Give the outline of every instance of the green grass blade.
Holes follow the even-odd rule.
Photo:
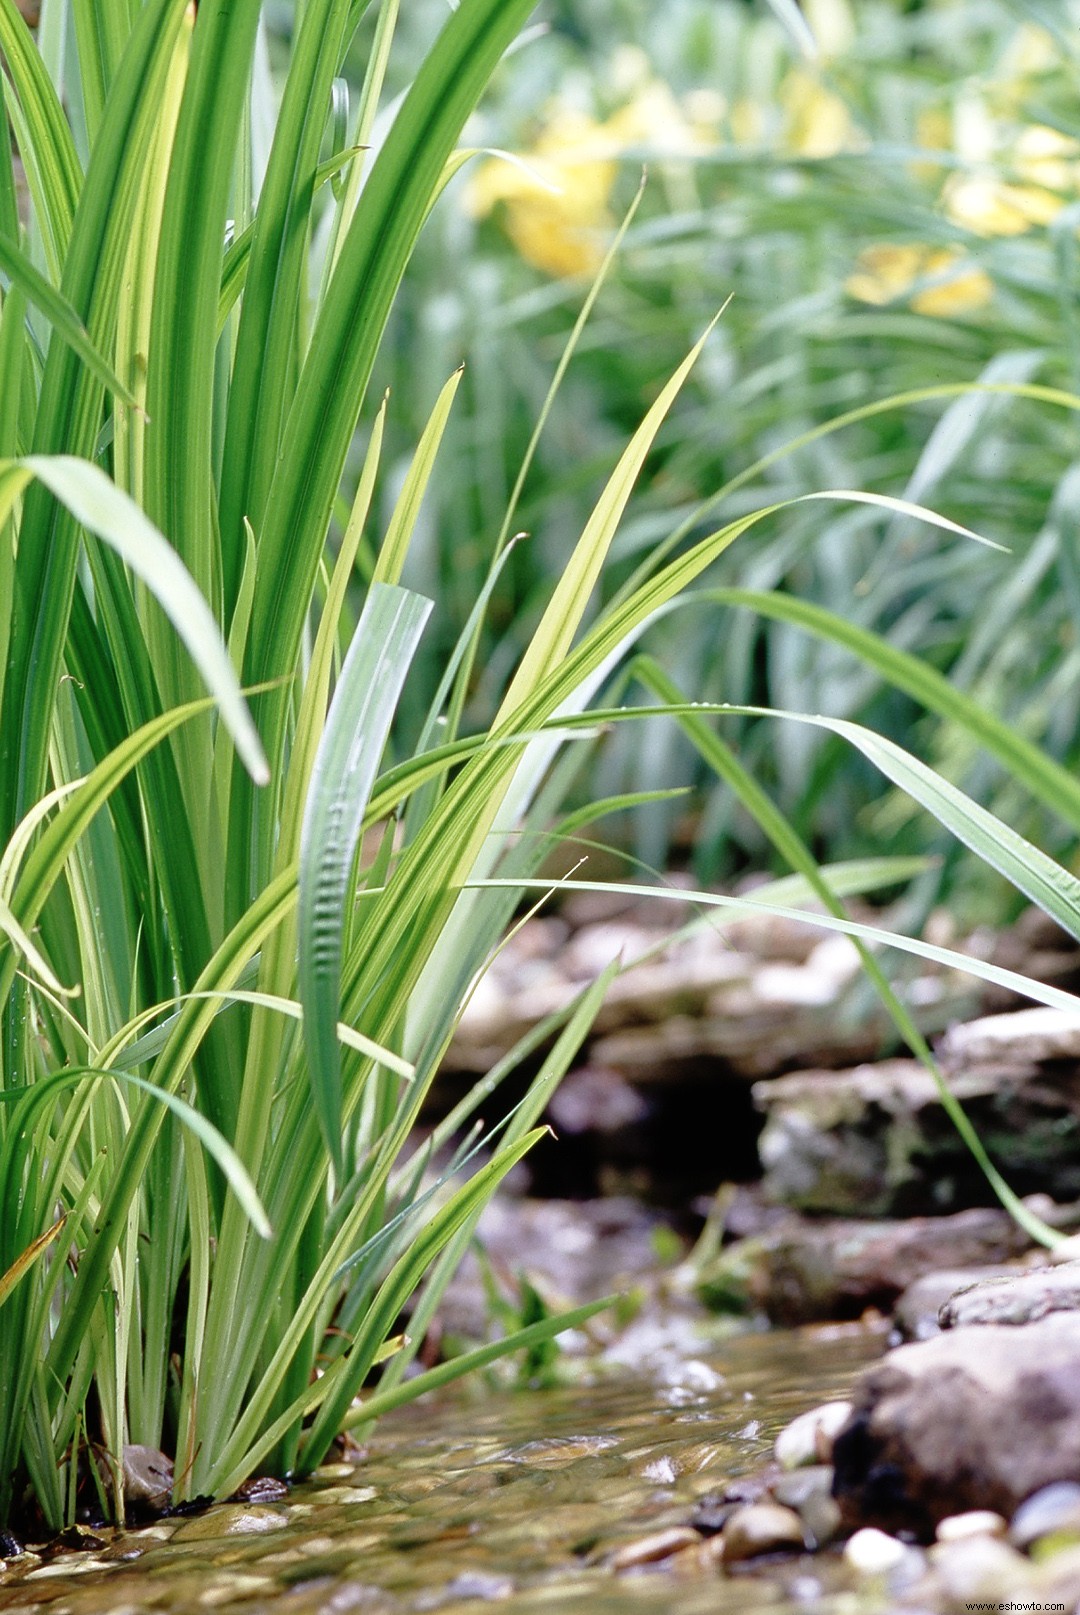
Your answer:
[[[307,263],[310,216],[316,188],[316,173],[332,83],[340,63],[348,0],[312,0],[304,9],[292,57],[248,253],[243,305],[237,334],[223,450],[219,516],[226,618],[230,617],[238,586],[243,552],[241,525],[245,517],[261,533],[268,488],[280,453],[281,434],[295,386],[299,332]]]
[[[443,386],[423,433],[405,479],[379,552],[372,582],[395,584],[399,582],[423,501],[462,375],[459,369]]]
[[[726,588],[708,591],[707,598],[719,604],[745,608],[777,620],[789,622],[849,650],[893,685],[939,716],[958,724],[1004,765],[1029,792],[1080,833],[1080,784],[1071,772],[963,691],[957,689],[925,660],[890,644],[887,640],[815,604],[785,593]]]
[[[338,484],[389,311],[444,164],[497,61],[532,8],[533,0],[462,0],[428,54],[371,169],[320,311],[283,439],[283,451],[268,500],[246,681],[257,684],[293,666]],[[272,833],[268,815],[256,816],[256,805],[241,776],[231,802],[232,838],[237,847],[233,868],[247,870],[271,864]],[[286,715],[281,698],[266,702],[270,726],[266,731],[269,754],[276,756]],[[248,901],[249,891],[234,889],[229,906],[234,916]],[[258,852],[252,860],[239,852],[254,831]]]
[[[330,1156],[339,1175],[342,1171],[340,1053],[336,1031],[339,1015],[342,939],[348,883],[367,804],[408,669],[431,608],[430,601],[392,585],[376,583],[371,588],[336,690],[312,773],[301,834],[299,882],[299,996],[304,1008],[304,1034],[312,1094]]]
[[[83,361],[104,388],[130,407],[136,407],[136,400],[95,347],[74,308],[35,268],[15,244],[0,235],[0,267],[23,292],[29,302],[44,315],[57,333]]]
[[[369,1423],[429,1392],[437,1389],[515,1352],[531,1348],[581,1325],[616,1302],[617,1297],[606,1297],[527,1326],[500,1339],[469,1351],[384,1392],[376,1390],[365,1399],[361,1407],[346,1414],[342,1422],[344,1428],[350,1430]]]
[[[28,456],[23,463],[87,529],[108,544],[156,597],[219,704],[222,717],[252,778],[263,784],[270,776],[266,760],[225,645],[210,608],[175,550],[127,494],[110,482],[101,470],[89,462],[68,456]]]
[[[58,284],[83,181],[82,169],[66,117],[39,51],[13,0],[0,0],[0,43],[15,92],[7,104],[13,118],[51,276]]]

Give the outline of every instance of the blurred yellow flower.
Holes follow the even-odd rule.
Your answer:
[[[617,64],[622,81],[637,80],[633,95],[604,123],[557,103],[531,148],[518,160],[495,156],[478,166],[465,192],[465,206],[474,217],[485,217],[501,204],[505,230],[523,258],[554,278],[595,272],[603,258],[605,236],[615,223],[608,206],[618,173],[618,157],[630,148],[649,146],[658,158],[683,156],[709,148],[717,133],[683,110],[666,83],[641,77],[636,60],[629,57]],[[715,98],[695,109],[721,114],[726,108]]]
[[[815,158],[831,157],[843,152],[861,149],[865,143],[842,99],[824,86],[816,76],[802,68],[794,68],[787,74],[780,87],[779,96],[785,115],[783,143],[787,150],[798,155]]]
[[[877,306],[888,304],[907,296],[908,305],[914,312],[937,317],[947,317],[973,312],[985,306],[993,296],[993,284],[988,275],[968,260],[959,248],[934,248],[920,244],[882,244],[867,247],[860,253],[855,269],[846,282],[845,289],[852,298]],[[912,288],[922,282],[930,282],[913,292]]]
[[[929,252],[921,270],[921,277],[937,282],[929,285],[911,297],[909,306],[916,313],[945,318],[977,311],[987,305],[993,298],[993,282],[985,271],[969,262],[959,249],[946,248]]]
[[[918,277],[926,249],[916,244],[880,244],[865,248],[859,255],[855,269],[844,284],[848,295],[860,301],[879,306],[892,302],[906,292]]]
[[[1025,22],[1017,29],[999,61],[996,90],[996,100],[1003,109],[1018,110],[1031,93],[1031,79],[1062,65],[1061,51],[1051,34],[1042,26]]]
[[[668,85],[658,80],[653,80],[640,88],[631,100],[613,114],[603,126],[606,136],[621,149],[632,146],[645,145],[655,148],[658,156],[691,154],[705,148],[711,143],[685,114]]]
[[[594,272],[603,257],[602,235],[613,223],[607,204],[617,176],[616,147],[603,126],[580,112],[558,107],[530,150],[519,163],[496,156],[479,165],[466,191],[465,204],[474,217],[488,216],[499,203],[505,206],[504,227],[522,257],[555,278]]]
[[[1034,225],[1050,223],[1064,205],[1064,199],[1040,187],[1013,185],[997,178],[955,175],[947,183],[944,194],[946,212],[952,221],[980,235],[1012,236],[1024,233]]]
[[[1080,177],[1080,143],[1050,127],[1041,125],[1028,125],[1021,133],[1016,143],[1013,165],[1022,177],[1033,184],[1059,192],[1067,198],[1076,194]]]
[[[943,194],[946,211],[953,221],[982,235],[1019,235],[1037,225],[1048,225],[1080,192],[1080,144],[1050,128],[1032,124],[1021,132],[1011,152],[1011,168],[1027,183],[1018,183],[991,175],[952,175]]]

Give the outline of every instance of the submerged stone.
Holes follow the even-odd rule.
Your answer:
[[[807,1545],[803,1523],[795,1511],[775,1503],[762,1502],[747,1505],[736,1510],[725,1524],[723,1535],[723,1559],[726,1564],[780,1551],[803,1551]]]
[[[283,1512],[268,1506],[233,1504],[225,1504],[185,1522],[175,1532],[175,1541],[211,1540],[228,1536],[272,1532],[288,1526],[288,1516]]]

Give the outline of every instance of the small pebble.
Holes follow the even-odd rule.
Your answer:
[[[708,1537],[716,1535],[722,1531],[727,1521],[739,1505],[715,1493],[710,1493],[700,1499],[689,1523],[702,1535]]]
[[[951,1543],[975,1537],[988,1536],[996,1538],[1003,1538],[1007,1529],[1007,1523],[1001,1515],[991,1510],[974,1510],[946,1517],[936,1527],[936,1540],[941,1543]]]
[[[1029,1587],[1033,1571],[1031,1563],[1001,1540],[987,1535],[946,1544],[937,1544],[930,1553],[936,1579],[953,1603],[968,1604],[983,1602],[992,1605],[1010,1601]]]
[[[284,1481],[272,1476],[256,1476],[250,1478],[241,1484],[233,1495],[236,1501],[247,1502],[273,1502],[285,1500],[289,1495],[289,1487]]]
[[[816,1465],[793,1470],[783,1475],[773,1484],[772,1493],[776,1502],[797,1512],[803,1523],[812,1547],[820,1548],[833,1539],[839,1530],[841,1519],[839,1506],[832,1495],[833,1470],[830,1465]]]
[[[795,1512],[778,1504],[762,1502],[748,1505],[736,1510],[725,1526],[723,1534],[723,1558],[726,1563],[742,1561],[764,1554],[781,1551],[803,1551],[806,1545],[803,1523]]]
[[[848,1402],[843,1401],[824,1404],[797,1417],[777,1436],[774,1447],[775,1457],[784,1469],[793,1469],[804,1466],[831,1462],[833,1444],[837,1435],[850,1416],[852,1405]]]
[[[865,1576],[884,1576],[901,1564],[907,1553],[906,1545],[898,1539],[872,1526],[858,1530],[849,1540],[844,1549],[844,1559],[859,1574]]]
[[[212,1540],[228,1536],[271,1532],[285,1527],[289,1521],[283,1512],[268,1506],[254,1505],[223,1505],[185,1522],[175,1533],[176,1541]]]
[[[699,1533],[688,1527],[671,1527],[627,1544],[615,1552],[608,1561],[611,1568],[617,1571],[630,1570],[661,1561],[680,1551],[700,1544]]]
[[[208,1587],[199,1594],[198,1601],[200,1605],[212,1608],[231,1603],[235,1599],[239,1600],[260,1592],[265,1592],[273,1586],[271,1578],[265,1576],[242,1573],[230,1568],[228,1579]]]
[[[1009,1531],[1009,1540],[1018,1548],[1027,1549],[1044,1537],[1080,1538],[1080,1484],[1069,1481],[1061,1481],[1042,1488],[1025,1499],[1013,1517]]]
[[[333,1503],[338,1504],[351,1504],[370,1501],[377,1496],[376,1488],[369,1486],[363,1487],[333,1486],[320,1490],[317,1501],[321,1504]]]
[[[72,1576],[108,1568],[103,1562],[95,1557],[88,1555],[83,1558],[73,1559],[64,1557],[38,1567],[26,1573],[23,1579],[27,1581],[47,1578]]]

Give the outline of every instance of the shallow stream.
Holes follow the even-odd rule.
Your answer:
[[[702,1499],[762,1463],[778,1430],[796,1413],[846,1392],[857,1369],[881,1351],[881,1336],[844,1329],[741,1336],[700,1358],[668,1363],[658,1376],[609,1378],[597,1384],[542,1392],[461,1394],[439,1405],[405,1409],[380,1424],[358,1465],[332,1465],[281,1503],[235,1504],[121,1533],[102,1532],[90,1551],[14,1561],[0,1575],[0,1609],[51,1615],[131,1615],[160,1610],[186,1615],[213,1609],[256,1615],[403,1615],[430,1610],[469,1615],[489,1610],[534,1615],[736,1615],[759,1608],[822,1612],[874,1608],[854,1598],[837,1557],[777,1561],[748,1573],[724,1575],[691,1552],[665,1566],[616,1567],[632,1544],[666,1528],[686,1525]]]

